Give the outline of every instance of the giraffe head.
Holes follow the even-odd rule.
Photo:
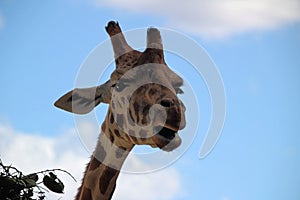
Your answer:
[[[142,144],[158,147],[166,151],[171,151],[178,147],[182,142],[177,132],[185,127],[185,106],[177,95],[184,92],[179,88],[183,85],[183,79],[179,76],[168,67],[164,59],[163,48],[160,33],[157,28],[149,28],[147,32],[147,48],[143,53],[136,51],[131,48],[116,57],[116,51],[115,56],[117,66],[106,83],[93,88],[77,89],[71,91],[59,99],[55,104],[58,107],[71,112],[81,114],[89,112],[101,102],[109,104],[109,110],[106,119],[110,132],[118,132],[117,136],[128,142],[141,145]],[[110,22],[106,28],[112,40],[120,40],[115,38],[121,30],[117,23]],[[127,65],[121,62],[127,62],[132,64]]]
[[[183,91],[180,88],[184,81],[165,64],[160,34],[158,30],[154,28],[149,28],[147,34],[147,48],[140,56],[136,64],[130,68],[126,67],[122,67],[118,68],[112,73],[110,81],[112,84],[111,110],[119,128],[125,133],[129,135],[130,139],[136,144],[147,144],[153,147],[158,147],[167,151],[171,151],[180,145],[181,140],[177,133],[181,129],[185,127],[185,116],[184,118],[185,107],[177,95]]]

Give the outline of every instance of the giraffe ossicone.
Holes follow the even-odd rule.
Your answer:
[[[183,92],[180,88],[183,84],[183,79],[169,68],[164,59],[163,45],[159,30],[155,28],[149,28],[147,32],[147,46],[144,52],[137,51],[128,45],[124,36],[118,23],[111,21],[105,28],[110,37],[114,52],[116,68],[112,73],[109,80],[103,84],[96,87],[75,89],[67,93],[55,102],[55,106],[72,113],[83,114],[90,112],[95,107],[101,103],[107,103],[109,106],[105,119],[101,127],[101,132],[98,139],[95,150],[87,167],[83,179],[82,184],[76,197],[79,200],[99,199],[106,200],[111,199],[116,186],[116,180],[123,164],[129,153],[135,145],[149,145],[155,148],[157,147],[165,151],[171,151],[177,148],[181,143],[181,139],[177,132],[185,127],[185,107],[182,101],[177,96]]]

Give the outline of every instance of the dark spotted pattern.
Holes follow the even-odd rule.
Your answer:
[[[91,160],[89,164],[89,171],[92,170],[94,170],[99,167],[100,164],[102,164],[98,159],[92,156]]]
[[[117,114],[117,120],[116,118],[117,125],[118,125],[120,129],[122,129],[124,125],[124,116],[121,114]]]
[[[107,166],[106,166],[104,171],[103,172],[102,176],[100,177],[99,184],[99,188],[101,193],[104,194],[105,194],[107,190],[109,185],[110,185],[110,182],[112,179],[118,172],[116,169],[111,168]]]
[[[135,132],[133,130],[129,130],[128,132],[130,136],[135,136]]]
[[[146,138],[147,136],[147,132],[146,131],[142,129],[139,133],[140,137],[142,138]]]
[[[127,141],[132,141],[128,134],[125,134],[124,136]]]
[[[120,158],[123,157],[124,153],[128,150],[124,147],[121,146],[117,148],[119,149],[116,150],[116,158]]]
[[[116,66],[118,68],[123,68],[127,69],[131,68],[136,65],[137,61],[141,54],[141,52],[134,50],[127,52],[123,52],[124,54],[120,56],[115,60]]]
[[[97,146],[93,156],[100,161],[104,161],[105,157],[106,157],[106,153],[103,147],[100,142],[97,144]]]
[[[92,197],[91,190],[87,188],[84,188],[82,192],[82,198],[80,199],[93,200]]]
[[[121,137],[119,130],[115,129],[114,132],[117,137]]]
[[[110,124],[113,124],[114,122],[114,118],[112,113],[110,113]]]
[[[109,135],[111,143],[114,143],[114,135],[112,134]]]

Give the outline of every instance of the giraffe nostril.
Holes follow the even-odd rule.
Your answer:
[[[164,107],[169,108],[174,105],[174,101],[171,99],[164,99],[160,101],[160,105]]]

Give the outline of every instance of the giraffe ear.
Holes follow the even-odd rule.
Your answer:
[[[110,89],[111,85],[109,80],[107,82],[101,85],[96,87],[75,89],[71,91],[70,91],[61,97],[56,101],[54,105],[57,107],[66,111],[78,114],[85,114],[90,112],[91,111],[98,105],[102,102],[103,103],[109,103],[111,98],[111,94]]]

